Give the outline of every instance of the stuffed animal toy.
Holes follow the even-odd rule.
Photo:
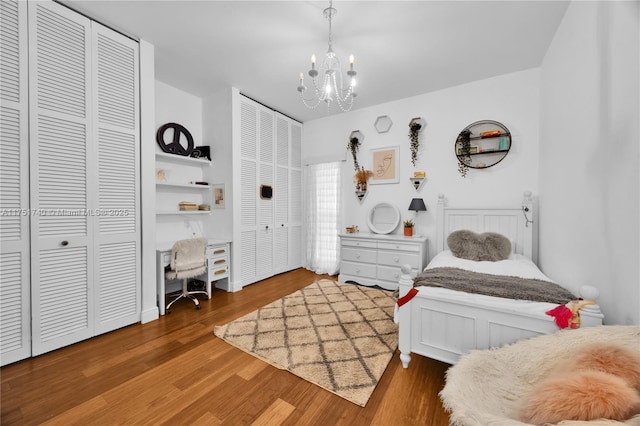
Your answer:
[[[527,423],[536,425],[555,424],[564,420],[585,421],[600,419],[623,421],[640,413],[640,352],[620,345],[593,343],[575,349],[570,357],[560,362],[526,394],[521,402],[520,413],[521,420]]]
[[[580,299],[578,300],[571,301],[564,305],[560,305],[553,309],[546,312],[546,314],[553,317],[558,327],[562,329],[568,327],[575,329],[580,327],[581,320],[579,313],[580,309],[586,306],[595,304],[595,302],[591,300],[586,300]]]

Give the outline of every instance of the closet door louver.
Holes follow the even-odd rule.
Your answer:
[[[272,198],[258,197],[258,204],[259,208],[258,217],[257,242],[257,262],[256,281],[273,275],[273,249],[274,227],[274,201],[280,188],[274,187],[274,125],[273,112],[259,105],[259,118],[258,123],[259,145],[258,149],[259,155],[258,173],[259,179],[257,188],[263,185],[269,186],[273,188]]]
[[[92,305],[93,251],[93,236],[92,217],[88,213],[95,205],[93,192],[88,189],[95,186],[95,174],[87,172],[92,156],[93,146],[86,142],[91,135],[90,74],[90,21],[58,4],[51,2],[29,2],[29,29],[30,145],[31,207],[34,211],[31,222],[32,351],[35,355],[91,337],[93,333]]]
[[[239,233],[239,247],[233,261],[234,268],[237,272],[243,285],[254,282],[256,275],[256,260],[257,200],[257,150],[258,146],[257,123],[257,108],[255,104],[241,97],[240,104],[240,142],[239,153],[240,159],[239,163],[240,167],[239,186],[240,207],[239,216],[240,220]]]
[[[30,332],[30,278],[29,224],[28,127],[27,70],[27,18],[26,1],[4,0],[0,3],[0,205],[0,360],[3,365],[31,356]]]
[[[96,309],[95,334],[100,334],[138,321],[140,309],[140,260],[139,183],[140,145],[139,112],[138,43],[92,21],[93,133],[92,139],[97,148],[97,208],[94,222],[95,250],[94,302]]]

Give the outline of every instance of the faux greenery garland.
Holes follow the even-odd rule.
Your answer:
[[[360,169],[359,164],[357,158],[357,154],[360,144],[360,143],[357,137],[352,137],[349,141],[347,147],[347,149],[351,152],[354,162],[354,168],[357,173]]]
[[[470,149],[470,139],[471,131],[467,129],[462,131],[458,136],[457,141],[457,146],[460,145],[460,152],[457,156],[459,164],[458,165],[458,170],[462,177],[466,177],[471,162]]]
[[[422,126],[418,121],[413,121],[409,123],[410,130],[408,136],[410,140],[411,160],[414,167],[417,160],[417,153],[419,149],[419,134]]]

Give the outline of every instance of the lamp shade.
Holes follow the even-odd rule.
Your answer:
[[[413,198],[408,209],[408,210],[421,211],[427,211],[427,209],[423,199],[419,198]]]

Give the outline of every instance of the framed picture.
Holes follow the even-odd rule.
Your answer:
[[[372,184],[378,184],[399,183],[399,146],[392,146],[394,147],[389,147],[374,149],[371,150],[371,159],[372,157],[371,168],[373,175],[368,183]]]
[[[225,209],[225,188],[224,184],[212,184],[213,200],[212,208],[221,209]]]

